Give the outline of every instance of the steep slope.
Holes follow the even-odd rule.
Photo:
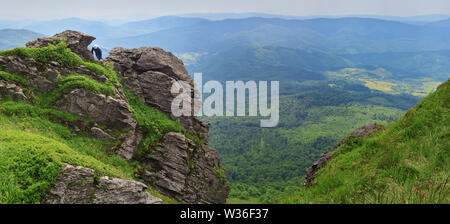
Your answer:
[[[193,85],[181,61],[170,53],[158,48],[121,49],[125,52],[139,51],[140,57],[127,58],[116,55],[117,65],[109,62],[101,63],[93,61],[87,47],[95,38],[77,31],[66,31],[49,38],[43,38],[30,42],[24,47],[0,52],[0,121],[2,128],[0,132],[0,203],[161,203],[154,195],[160,197],[166,202],[181,201],[191,203],[224,203],[228,192],[228,184],[224,176],[224,171],[216,151],[208,147],[208,124],[198,121],[195,117],[181,118],[170,117],[153,105],[165,105],[171,102],[170,88],[159,87],[160,82],[146,83],[145,88],[159,89],[160,97],[151,101],[138,99],[145,90],[139,92],[128,84],[143,76],[147,79],[166,77],[173,81],[184,80]],[[117,73],[112,66],[120,70],[123,61],[136,59],[139,66],[134,66],[125,73],[121,70]],[[155,74],[154,68],[162,68]]]
[[[449,80],[441,85],[438,89],[409,110],[402,119],[385,127],[379,126],[360,129],[350,135],[337,145],[334,150],[323,155],[309,171],[308,179],[309,185],[293,193],[288,194],[277,202],[286,203],[449,203],[450,189],[449,183],[450,169],[449,163],[450,151],[450,87]]]

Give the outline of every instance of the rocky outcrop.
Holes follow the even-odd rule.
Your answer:
[[[171,93],[172,84],[178,81],[183,81],[191,87],[191,102],[197,100],[193,82],[184,66],[183,62],[174,55],[159,48],[145,47],[136,49],[114,48],[106,61],[113,63],[125,87],[136,95],[149,106],[166,113],[172,119],[179,119],[185,130],[191,134],[199,137],[200,141],[194,142],[181,133],[166,133],[156,146],[142,146],[150,149],[136,158],[135,153],[145,134],[140,128],[130,107],[121,86],[113,82],[106,77],[82,65],[63,66],[54,60],[44,64],[33,59],[16,56],[0,56],[0,67],[5,72],[21,75],[29,81],[26,89],[49,93],[58,85],[59,76],[65,77],[72,74],[78,74],[105,84],[113,83],[114,94],[108,96],[80,87],[62,92],[58,99],[52,99],[51,106],[57,109],[89,118],[85,121],[75,122],[60,121],[72,129],[75,133],[85,135],[105,141],[112,141],[116,144],[110,150],[130,162],[138,162],[145,168],[136,170],[137,174],[144,182],[170,197],[187,203],[225,203],[229,190],[228,182],[224,177],[224,170],[216,150],[208,147],[209,131],[209,124],[201,121],[196,116],[174,117],[171,112],[171,104],[176,95]],[[52,203],[147,203],[146,199],[132,200],[126,189],[132,189],[137,192],[142,192],[143,186],[136,182],[126,182],[116,179],[100,178],[98,183],[91,183],[93,171],[88,168],[78,168],[68,165],[43,202]],[[53,37],[43,38],[27,43],[27,47],[44,47],[65,40],[72,51],[85,59],[93,59],[87,47],[95,38],[77,31],[66,31]],[[0,96],[27,100],[33,103],[33,97],[23,94],[23,88],[18,84],[0,81]],[[114,189],[110,191],[102,191],[104,184]],[[80,188],[76,187],[78,182],[82,183]],[[107,194],[112,195],[108,202]],[[122,193],[126,198],[121,198]]]
[[[92,127],[91,130],[91,136],[94,138],[96,138],[103,141],[112,141],[116,139],[103,130],[97,127]]]
[[[75,89],[61,98],[55,105],[56,108],[75,114],[87,116],[94,118],[96,122],[102,123],[111,128],[116,128],[127,131],[131,131],[135,130],[137,122],[134,118],[133,114],[130,110],[127,103],[124,99],[115,98],[101,94],[96,94],[84,89]]]
[[[200,147],[180,133],[167,133],[162,140],[161,145],[153,148],[145,156],[142,160],[142,164],[146,167],[140,175],[143,180],[150,183],[158,188],[162,192],[178,200],[190,203],[224,203],[228,194],[227,181],[218,175],[216,169],[223,169],[218,156],[217,151],[208,147]]]
[[[66,164],[55,183],[42,200],[41,203],[46,204],[161,204],[162,200],[151,195],[146,191],[147,187],[145,184],[131,180],[126,180],[115,178],[110,178],[106,176],[96,178],[94,170],[84,167]]]
[[[194,112],[194,101],[198,101],[193,82],[184,66],[183,62],[174,55],[159,48],[151,47],[144,47],[135,49],[114,48],[110,51],[110,55],[106,60],[113,63],[116,70],[121,76],[124,86],[148,105],[164,112],[173,119],[179,119],[185,130],[198,136],[205,143],[198,145],[180,133],[167,133],[157,146],[151,147],[147,153],[138,159],[145,168],[140,175],[143,180],[165,194],[178,200],[190,203],[225,203],[229,190],[228,182],[218,174],[216,170],[224,170],[216,150],[208,147],[209,133],[209,123],[200,121],[196,116],[174,117],[171,111],[171,103],[178,94],[172,94],[171,89],[173,84],[178,81],[182,81],[190,87],[191,91],[189,101]]]
[[[184,66],[183,62],[171,53],[155,47],[143,47],[135,49],[114,48],[110,51],[110,55],[106,60],[114,63],[114,67],[122,76],[124,86],[130,90],[149,106],[156,108],[164,112],[173,119],[179,119],[184,128],[189,131],[197,134],[208,143],[209,137],[209,123],[201,121],[194,116],[190,116],[174,117],[171,112],[171,105],[173,100],[178,94],[171,94],[171,86],[177,81],[183,81],[190,85],[191,91],[191,95],[192,111],[194,111],[194,102],[199,100],[194,93],[194,83]]]
[[[32,48],[47,47],[49,44],[56,45],[62,41],[60,40],[65,40],[68,46],[72,51],[80,56],[85,59],[94,60],[93,56],[89,50],[88,47],[96,38],[92,36],[76,31],[68,30],[61,33],[55,35],[51,37],[47,37],[39,38],[36,40],[28,42],[25,46]]]
[[[11,83],[4,81],[0,80],[0,100],[3,96],[3,98],[10,98],[14,100],[17,100],[28,101],[28,97],[24,94],[23,89],[23,88],[18,85],[14,84],[16,83]]]
[[[0,66],[3,71],[20,75],[28,79],[31,87],[33,87],[41,91],[46,92],[55,87],[57,81],[58,73],[54,66],[50,65],[45,69],[40,69],[39,70],[40,66],[34,59],[30,58],[23,59],[19,57],[15,56],[7,56],[9,57],[0,56]]]
[[[356,129],[349,134],[342,140],[334,146],[332,150],[327,152],[323,153],[316,162],[314,162],[312,166],[306,170],[305,185],[308,186],[312,184],[317,175],[317,172],[329,162],[332,158],[334,150],[335,150],[343,145],[347,139],[352,137],[367,136],[378,131],[382,127],[378,124],[374,123],[370,123],[368,124],[367,124],[362,127]]]

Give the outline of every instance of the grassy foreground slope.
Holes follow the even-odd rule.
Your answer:
[[[329,163],[319,171],[317,177],[311,186],[302,188],[292,193],[288,193],[278,200],[278,203],[450,203],[450,127],[450,84],[448,80],[436,90],[408,111],[402,119],[391,124],[369,137],[353,137],[346,139],[343,145],[334,151],[333,157]]]
[[[81,88],[96,93],[100,93],[116,97],[114,85],[122,88],[120,79],[110,64],[100,64],[82,59],[68,48],[64,41],[55,46],[51,45],[41,48],[17,48],[6,51],[0,51],[0,56],[18,56],[22,58],[32,58],[44,66],[51,61],[55,61],[68,68],[82,65],[100,76],[104,75],[108,79],[103,83],[79,74],[73,74],[63,77],[59,75],[55,87],[47,93],[40,92],[29,85],[29,80],[21,75],[8,73],[0,69],[0,81],[18,84],[24,87],[25,92],[32,96],[31,102],[13,101],[9,97],[0,98],[0,204],[33,203],[39,203],[41,199],[55,182],[65,163],[87,167],[94,169],[97,176],[107,176],[128,179],[137,179],[134,175],[134,171],[141,168],[138,162],[128,162],[115,154],[114,149],[118,142],[101,141],[90,137],[86,134],[77,134],[69,128],[78,124],[93,122],[91,118],[68,113],[54,108],[53,104],[63,95],[74,89]],[[146,134],[145,141],[149,144],[157,140],[166,133],[171,131],[185,132],[179,122],[173,121],[163,113],[142,103],[131,94],[126,94],[129,105],[142,130]],[[166,203],[179,203],[161,194],[149,187],[148,191],[154,196],[161,198]],[[116,133],[119,137],[122,133],[118,129]]]

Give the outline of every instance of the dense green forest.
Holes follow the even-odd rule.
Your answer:
[[[405,110],[416,103],[417,98],[410,96],[397,96],[371,91],[365,87],[355,86],[354,89],[362,89],[358,91],[342,90],[337,86],[331,87],[324,83],[316,83],[315,90],[310,90],[294,95],[282,96],[280,100],[280,123],[278,127],[265,129],[259,127],[259,117],[202,117],[211,123],[211,145],[219,150],[224,164],[227,169],[227,175],[232,184],[231,198],[238,198],[245,199],[257,197],[264,201],[289,187],[299,185],[303,178],[306,170],[318,157],[321,153],[330,148],[351,131],[370,122],[376,122],[386,124],[394,121],[400,118]]]
[[[230,80],[280,80],[280,124],[274,128],[260,128],[259,123],[261,117],[202,117],[202,119],[211,123],[211,145],[219,150],[228,178],[231,183],[230,202],[236,201],[240,203],[247,202],[270,203],[282,193],[295,191],[303,182],[306,169],[325,151],[330,149],[351,131],[368,123],[375,122],[386,125],[401,118],[406,111],[418,102],[423,94],[413,95],[414,91],[422,93],[431,91],[433,87],[428,89],[424,84],[435,79],[423,80],[416,74],[409,75],[409,81],[399,84],[404,75],[384,69],[385,64],[366,66],[361,60],[354,62],[344,57],[336,56],[318,51],[310,51],[296,50],[277,47],[265,47],[250,46],[226,50],[210,56],[200,57],[186,67],[192,72],[202,71],[206,80],[215,79],[223,81]],[[362,68],[345,68],[357,64]]]

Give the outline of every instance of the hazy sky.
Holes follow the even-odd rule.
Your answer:
[[[74,1],[64,0],[40,0],[36,1],[24,0],[0,0],[0,19],[21,19],[38,19],[42,20],[46,19],[76,17],[91,19],[130,19],[166,15],[193,13],[203,13],[226,12],[236,13],[249,12],[255,12],[301,16],[318,15],[350,15],[354,14],[377,15],[409,16],[429,14],[450,14],[450,0],[78,0]]]

